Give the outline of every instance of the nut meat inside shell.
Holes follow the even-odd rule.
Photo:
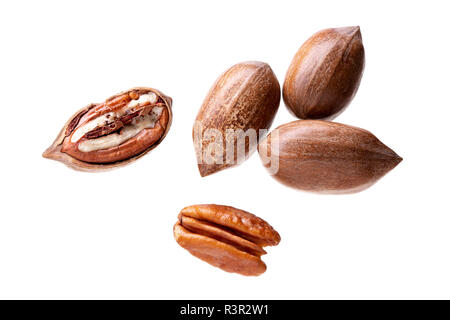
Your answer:
[[[85,171],[96,171],[118,167],[130,163],[156,147],[164,138],[170,127],[172,115],[171,106],[172,100],[157,90],[149,88],[135,88],[114,96],[102,103],[90,105],[76,113],[63,128],[54,143],[43,153],[44,157],[60,161],[74,169]]]

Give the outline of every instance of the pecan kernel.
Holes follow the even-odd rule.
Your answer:
[[[208,263],[225,271],[254,276],[265,272],[266,266],[260,257],[267,253],[262,247],[277,245],[280,241],[280,236],[268,223],[248,212],[227,206],[217,205],[195,205],[184,208],[180,213],[178,220],[174,226],[174,237],[179,244],[193,255]]]

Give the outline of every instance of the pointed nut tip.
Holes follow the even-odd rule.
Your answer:
[[[43,152],[42,155],[43,158],[51,159],[52,158],[53,150],[50,148],[49,148]]]
[[[359,34],[359,35],[361,34],[359,25],[355,26],[351,26],[336,28],[339,32],[350,36],[352,35]]]
[[[199,165],[198,164],[198,169],[201,177],[205,177],[209,175],[210,173],[206,170],[205,169],[203,166]]]

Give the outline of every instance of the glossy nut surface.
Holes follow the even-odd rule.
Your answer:
[[[266,271],[266,265],[259,257],[267,252],[261,247],[277,245],[280,241],[280,236],[267,222],[248,212],[228,206],[210,204],[208,205],[195,205],[184,208],[180,213],[178,219],[173,228],[175,238],[178,244],[187,250],[193,255],[208,263],[225,271],[250,276],[256,276]]]
[[[359,26],[323,30],[316,33],[303,44],[294,57],[288,69],[283,87],[283,99],[289,110],[297,117],[303,119],[332,119],[342,112],[353,98],[359,86],[365,63],[365,55]]]
[[[361,191],[372,185],[401,162],[402,158],[376,138],[373,134],[366,130],[338,123],[318,120],[298,120],[280,126],[271,132],[259,145],[259,153],[265,167],[269,169],[276,168],[271,173],[274,178],[285,185],[302,190],[321,193],[351,193]]]

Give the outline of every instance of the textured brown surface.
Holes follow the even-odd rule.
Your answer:
[[[401,162],[402,158],[376,138],[373,134],[363,129],[338,123],[316,120],[299,120],[278,127],[259,143],[259,152],[262,159],[267,155],[271,161],[279,161],[279,170],[272,177],[289,186],[308,191],[324,193],[349,193],[361,191],[370,186]],[[264,163],[265,167],[270,167],[272,162]]]
[[[303,44],[294,57],[288,69],[283,88],[283,99],[289,110],[296,116],[303,119],[330,119],[336,117],[350,102],[358,89],[362,75],[365,61],[363,44],[359,27],[343,27],[345,28],[327,29],[317,32]]]
[[[251,61],[237,64],[226,71],[218,78],[209,91],[198,113],[194,127],[200,124],[203,130],[216,129],[224,136],[227,129],[241,129],[245,131],[249,129],[255,129],[257,134],[259,129],[269,129],[279,106],[280,98],[280,87],[275,75],[268,64],[261,62]],[[243,160],[256,150],[257,143],[251,145],[246,141],[247,154],[238,159],[236,147],[231,158],[235,160],[232,164],[226,163],[226,153],[223,158],[223,164],[213,164],[199,163],[198,166],[201,176],[205,176],[235,165]],[[194,142],[198,159],[206,147],[212,143],[217,143],[214,139],[206,138],[195,144],[195,137]]]
[[[258,275],[266,271],[266,266],[259,256],[266,253],[262,246],[277,245],[280,241],[280,236],[268,223],[252,214],[229,206],[213,205],[195,205],[184,208],[180,213],[177,222],[174,226],[174,237],[179,244],[195,256],[209,263],[226,271],[247,275]]]
[[[204,235],[216,239],[220,239],[221,242],[227,243],[234,246],[242,251],[247,252],[251,254],[260,256],[261,255],[266,254],[265,250],[256,244],[250,241],[239,235],[235,232],[232,233],[227,230],[220,227],[213,223],[185,216],[180,216],[179,219],[180,223],[185,227],[195,233]]]
[[[43,153],[43,157],[59,161],[76,170],[93,172],[108,170],[128,164],[136,160],[157,146],[163,140],[170,128],[172,117],[172,99],[155,89],[144,87],[138,87],[120,93],[109,98],[104,103],[91,104],[75,113],[67,122],[62,129],[52,145]],[[105,113],[121,108],[130,100],[130,97],[135,97],[137,93],[144,94],[142,93],[154,92],[158,97],[158,105],[165,106],[161,119],[153,129],[144,129],[139,134],[116,147],[104,150],[100,150],[83,153],[78,150],[75,145],[68,143],[68,138],[77,126]],[[133,115],[128,115],[122,119],[125,124],[128,123]],[[145,112],[149,112],[149,108],[141,110],[134,115],[140,115]],[[104,134],[110,133],[111,129],[101,132]],[[90,134],[95,136],[99,133],[94,131]],[[121,129],[119,128],[124,123],[117,125],[117,129]],[[88,137],[83,137],[80,142]]]

